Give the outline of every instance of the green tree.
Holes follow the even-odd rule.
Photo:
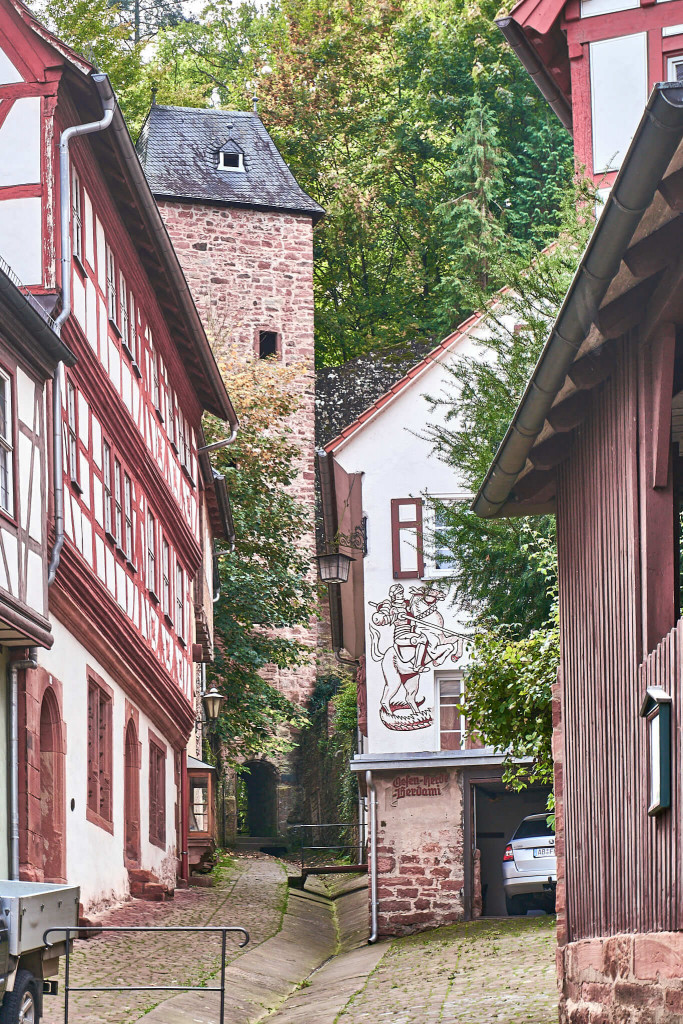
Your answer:
[[[266,665],[288,670],[309,661],[313,651],[296,636],[296,627],[308,625],[314,613],[314,590],[310,554],[300,541],[310,527],[310,511],[291,494],[300,454],[288,422],[298,406],[295,391],[297,367],[283,367],[273,361],[258,361],[242,369],[228,368],[225,378],[242,425],[235,444],[214,453],[215,468],[225,474],[230,490],[237,540],[234,552],[222,547],[219,551],[221,594],[215,609],[215,660],[208,670],[209,679],[227,698],[216,727],[225,753],[233,764],[243,757],[285,750],[291,745],[291,728],[303,726],[306,716],[263,676]],[[210,432],[213,439],[222,435],[223,426],[214,425]]]
[[[558,241],[536,256],[531,265],[523,266],[523,252],[494,248],[500,273],[509,287],[485,308],[476,353],[454,360],[448,369],[450,380],[443,394],[429,399],[446,414],[423,432],[438,457],[448,465],[471,493],[476,492],[508,427],[572,277],[592,227],[592,190],[582,181],[566,192],[562,207],[562,225]],[[493,628],[501,624],[515,626],[521,636],[544,625],[550,616],[553,600],[537,562],[529,556],[539,538],[554,538],[554,521],[549,517],[539,518],[532,533],[525,518],[480,519],[469,509],[469,502],[450,505],[437,502],[441,526],[432,542],[452,551],[455,600],[470,611],[480,626]],[[474,307],[486,301],[486,294],[475,280],[466,298]]]

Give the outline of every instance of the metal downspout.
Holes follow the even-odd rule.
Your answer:
[[[19,735],[18,712],[18,672],[23,669],[36,668],[38,649],[32,646],[29,650],[29,658],[19,661],[10,662],[8,669],[9,691],[10,772],[10,790],[9,795],[10,809],[10,866],[9,875],[11,880],[19,880]]]
[[[60,212],[62,308],[54,328],[58,336],[71,311],[71,277],[72,249],[70,233],[71,221],[71,191],[69,149],[70,140],[74,137],[102,131],[111,124],[116,106],[116,100],[108,78],[105,74],[93,74],[91,77],[99,93],[104,113],[100,120],[69,127],[61,133],[59,150],[60,170]],[[53,475],[55,538],[48,569],[48,586],[54,582],[59,564],[64,538],[63,446],[62,441],[62,381],[64,365],[60,360],[54,372],[52,394],[53,432]]]
[[[367,770],[365,774],[369,800],[368,805],[370,832],[370,854],[369,861],[370,872],[371,924],[371,933],[368,940],[369,944],[374,944],[378,938],[378,890],[377,867],[377,794],[371,771]]]

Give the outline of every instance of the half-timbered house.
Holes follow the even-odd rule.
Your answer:
[[[48,458],[47,435],[47,384],[60,362],[72,366],[75,358],[54,330],[54,323],[31,294],[25,291],[9,266],[0,261],[0,641],[3,650],[0,656],[0,831],[4,838],[0,846],[0,877],[18,877],[18,791],[17,752],[19,740],[18,697],[18,674],[21,663],[28,659],[23,649],[29,648],[29,657],[34,659],[38,648],[49,649],[54,641],[48,613],[48,540],[47,515]],[[44,754],[42,772],[49,772],[51,754]],[[52,809],[47,801],[42,813],[50,815]]]
[[[341,423],[335,414],[338,432],[318,453],[326,547],[352,558],[348,581],[329,584],[329,617],[333,647],[344,663],[358,662],[359,749],[350,763],[366,799],[369,831],[376,832],[368,865],[372,914],[377,934],[399,934],[480,916],[506,914],[501,867],[506,846],[523,817],[546,808],[547,789],[533,787],[521,794],[507,791],[502,780],[504,756],[470,737],[460,709],[471,624],[469,613],[452,600],[453,557],[438,539],[444,506],[471,500],[463,479],[435,455],[426,432],[445,422],[445,401],[457,386],[451,370],[459,358],[480,358],[489,327],[485,316],[475,314],[350,422]],[[343,410],[338,383],[332,384],[333,400]],[[429,396],[442,401],[432,407]]]
[[[683,356],[683,311],[679,243],[683,245],[683,84],[661,84],[654,89],[561,310],[513,420],[473,505],[485,517],[555,512],[557,520],[562,657],[556,694],[554,745],[558,875],[557,891],[561,1021],[681,1021],[683,1014],[682,834],[683,638],[681,567]]]
[[[186,745],[195,725],[197,664],[211,655],[212,534],[230,531],[225,486],[202,454],[201,416],[206,410],[236,426],[235,417],[188,288],[106,77],[45,30],[18,0],[0,0],[0,252],[56,320],[62,338],[77,357],[73,367],[58,366],[52,389],[53,466],[49,506],[50,567],[49,610],[54,645],[39,652],[37,668],[26,670],[20,686],[19,808],[21,877],[73,881],[80,883],[85,909],[126,894],[132,886],[158,897],[173,889],[187,832]]]

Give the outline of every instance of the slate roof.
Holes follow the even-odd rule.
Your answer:
[[[316,419],[316,445],[323,448],[353,423],[371,406],[394,387],[425,354],[431,350],[431,345],[422,343],[413,345],[399,354],[384,354],[372,352],[349,361],[341,366],[325,367],[317,371],[315,407]]]
[[[324,209],[302,190],[258,116],[250,112],[153,105],[143,126],[136,148],[153,193],[157,196],[308,213],[316,220],[324,214]],[[233,143],[244,155],[244,171],[218,168],[218,154],[228,143]]]

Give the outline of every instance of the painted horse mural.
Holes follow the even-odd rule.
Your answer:
[[[464,638],[445,628],[443,617],[437,606],[447,595],[442,589],[427,586],[411,587],[407,599],[402,584],[395,584],[389,589],[387,598],[378,603],[369,602],[374,609],[369,627],[372,659],[381,664],[384,682],[379,711],[380,719],[387,729],[395,731],[410,731],[430,727],[433,722],[433,708],[425,706],[427,698],[419,696],[421,674],[441,665],[448,659],[456,663],[463,654]],[[382,650],[380,627],[392,626],[391,643]]]

